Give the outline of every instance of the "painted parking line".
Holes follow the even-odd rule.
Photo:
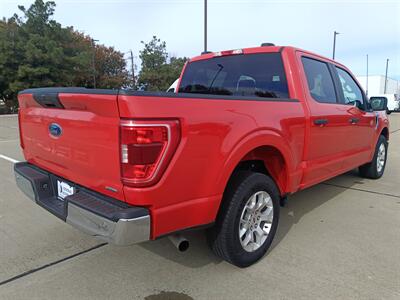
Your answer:
[[[14,163],[18,163],[19,161],[4,155],[0,154],[0,158],[8,161]]]
[[[0,115],[0,118],[7,118],[16,117],[19,115],[17,114],[3,114],[5,115]]]
[[[44,265],[34,269],[30,270],[18,275],[0,282],[0,286],[16,280],[31,274],[42,270],[52,266],[56,265],[87,253],[107,245],[107,243],[102,243],[90,248],[71,255],[50,263]]]

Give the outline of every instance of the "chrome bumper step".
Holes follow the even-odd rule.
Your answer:
[[[19,188],[32,200],[62,220],[86,233],[96,237],[107,242],[118,245],[128,245],[138,243],[150,239],[150,215],[148,209],[141,207],[131,206],[126,203],[92,191],[54,175],[26,162],[16,163],[14,167],[16,182]],[[57,198],[57,180],[63,180],[74,186],[76,193],[63,199]]]

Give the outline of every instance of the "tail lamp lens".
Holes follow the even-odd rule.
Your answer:
[[[137,187],[148,186],[154,184],[158,181],[165,170],[173,155],[179,142],[180,136],[179,125],[178,121],[164,121],[160,122],[148,121],[132,121],[125,120],[121,122],[121,170],[123,183],[127,185]]]

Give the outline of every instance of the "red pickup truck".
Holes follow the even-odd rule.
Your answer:
[[[216,254],[234,265],[245,268],[260,259],[270,246],[278,225],[280,205],[288,195],[358,167],[362,176],[375,179],[381,177],[385,168],[389,135],[385,100],[379,99],[369,102],[358,82],[346,67],[332,60],[292,47],[262,46],[253,48],[209,53],[190,59],[182,72],[176,93],[164,93],[76,88],[47,88],[29,89],[19,93],[19,111],[20,141],[26,161],[15,165],[16,181],[21,190],[39,205],[76,228],[111,243],[125,245],[151,240],[199,227],[207,227],[208,241]]]

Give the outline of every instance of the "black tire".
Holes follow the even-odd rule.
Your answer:
[[[218,216],[215,225],[207,231],[208,242],[215,254],[228,262],[239,267],[247,267],[253,264],[264,256],[271,244],[276,232],[279,220],[280,195],[277,187],[272,179],[264,174],[247,171],[238,171],[230,181],[226,189]],[[252,252],[248,252],[242,247],[239,235],[239,224],[242,212],[247,202],[251,196],[258,192],[264,191],[268,193],[272,201],[273,207],[273,218],[269,233],[267,237],[260,247]]]
[[[373,179],[379,179],[383,175],[386,165],[388,149],[388,143],[386,138],[382,135],[380,135],[375,150],[374,156],[371,162],[366,164],[359,167],[359,172],[362,177]],[[378,153],[381,146],[382,145],[384,145],[385,149],[385,154],[383,167],[380,170],[378,167]]]

